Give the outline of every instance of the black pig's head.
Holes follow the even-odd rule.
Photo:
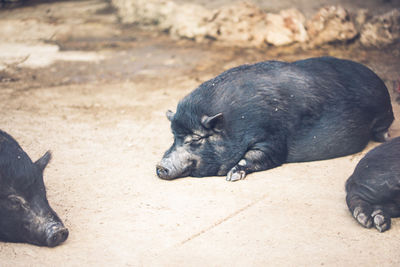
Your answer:
[[[171,122],[171,127],[174,138],[174,143],[165,153],[161,161],[156,168],[157,175],[161,178],[168,180],[187,176],[200,177],[218,175],[225,175],[238,159],[236,159],[234,154],[229,152],[232,150],[229,144],[223,114],[218,112],[211,115],[194,115],[203,112],[183,112],[188,110],[178,106],[177,114],[170,111],[167,112],[167,117]]]
[[[51,158],[50,152],[45,153],[40,159],[33,163],[24,151],[8,136],[0,136],[0,240],[8,242],[21,242],[44,246],[54,247],[66,240],[68,236],[68,231],[63,224],[57,215],[50,206],[47,200],[45,186],[43,180],[43,172]]]

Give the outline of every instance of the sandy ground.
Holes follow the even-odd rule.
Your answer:
[[[6,68],[0,72],[0,128],[14,136],[34,161],[50,148],[53,152],[53,160],[46,169],[45,176],[49,201],[71,232],[69,239],[58,248],[43,248],[25,244],[0,243],[0,266],[7,266],[293,266],[400,266],[400,219],[393,219],[391,230],[382,234],[373,229],[363,229],[351,217],[345,203],[344,184],[358,162],[377,143],[372,143],[363,151],[354,155],[326,161],[284,165],[278,168],[249,175],[245,180],[234,183],[226,182],[223,177],[189,178],[167,181],[157,179],[154,166],[173,141],[165,114],[166,109],[175,109],[178,101],[202,82],[228,68],[244,63],[271,59],[292,60],[320,55],[331,55],[358,60],[373,68],[385,81],[391,93],[400,75],[400,47],[365,51],[356,46],[327,48],[310,51],[287,49],[238,49],[194,44],[189,41],[172,41],[167,36],[121,27],[102,1],[44,4],[0,12],[0,25],[12,31],[28,32],[23,36],[3,36],[0,47],[13,42],[32,48],[32,43],[43,47],[42,36],[32,38],[57,27],[58,40],[49,38],[45,45],[57,45],[61,50],[41,54],[34,49],[29,51],[29,61],[19,62],[14,55],[25,56],[12,50],[0,49],[0,58],[10,60]],[[392,136],[400,136],[400,123],[396,120],[391,129]],[[42,65],[35,65],[35,55],[39,58],[53,58]],[[27,30],[24,24],[43,26],[37,31]],[[400,116],[400,105],[393,101],[396,118]]]

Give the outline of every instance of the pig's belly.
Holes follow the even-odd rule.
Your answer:
[[[351,119],[345,120],[331,120],[327,119],[322,119],[312,127],[303,127],[292,133],[288,140],[288,153],[287,162],[297,162],[321,160],[335,158],[359,152],[366,146],[370,139],[371,123],[367,122],[362,123],[360,120]]]

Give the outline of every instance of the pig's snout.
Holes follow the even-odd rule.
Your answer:
[[[162,162],[156,165],[156,172],[158,177],[165,180],[171,180],[177,178],[183,177],[189,175],[193,169],[195,165],[195,161],[194,160],[190,160],[186,162],[179,162],[178,166],[171,164],[171,162],[163,160]]]
[[[162,179],[169,180],[186,176],[190,174],[196,165],[197,159],[190,153],[184,148],[180,147],[174,148],[167,151],[161,161],[156,166],[156,172],[158,177]]]
[[[69,233],[68,229],[63,226],[59,224],[57,224],[48,228],[47,232],[47,236],[46,243],[48,247],[54,247],[64,242],[68,237]]]
[[[165,167],[160,164],[157,164],[156,169],[157,176],[162,179],[171,179],[168,174],[170,173],[170,170],[169,169]]]

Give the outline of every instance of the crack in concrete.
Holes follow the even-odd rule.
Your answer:
[[[267,193],[260,198],[235,211],[227,216],[217,221],[211,225],[204,229],[192,235],[186,239],[177,244],[177,246],[180,246],[202,235],[216,227],[225,222],[231,219],[244,211],[258,203],[263,200],[267,197]]]

